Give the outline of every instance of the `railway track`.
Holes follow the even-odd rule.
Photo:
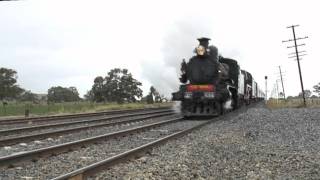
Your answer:
[[[121,162],[124,162],[131,158],[135,158],[154,147],[162,144],[171,139],[176,138],[212,122],[215,122],[210,119],[199,121],[186,120],[180,117],[170,118],[170,112],[161,112],[141,117],[136,117],[131,121],[123,120],[119,121],[124,129],[119,130],[64,143],[54,145],[27,151],[23,151],[0,157],[0,179],[19,179],[23,178],[28,179],[69,179],[75,180],[95,178],[94,174],[101,170],[109,167]],[[220,117],[214,120],[223,120],[229,116],[233,116],[243,110],[238,110]],[[148,119],[148,124],[139,124],[139,120],[153,118],[154,121]],[[99,126],[92,125],[89,127],[82,126],[83,130],[89,129],[93,130]],[[108,124],[109,122],[105,122],[104,125],[116,129],[116,125]],[[72,130],[70,135],[74,135],[82,129]],[[160,119],[155,121],[156,117]]]
[[[33,131],[41,129],[50,128],[54,128],[70,126],[72,125],[73,126],[81,124],[98,123],[102,123],[106,121],[114,120],[115,119],[129,117],[146,115],[155,114],[159,113],[172,112],[172,110],[156,110],[158,111],[144,112],[133,113],[121,115],[116,115],[108,117],[103,117],[85,120],[81,120],[68,122],[61,122],[49,124],[39,125],[32,126],[26,127],[22,127],[14,128],[10,129],[0,130],[0,136],[13,135],[11,134],[18,133],[22,133],[30,131]]]
[[[175,119],[164,120],[160,122],[145,125],[116,132],[72,142],[49,147],[27,152],[17,154],[0,158],[1,171],[6,171],[8,166],[12,169],[15,167],[19,167],[19,163],[32,160],[34,162],[32,166],[33,166],[39,162],[39,168],[47,166],[45,164],[50,162],[50,167],[55,167],[55,169],[59,169],[58,172],[49,171],[54,174],[44,177],[34,177],[37,179],[46,179],[50,178],[59,179],[80,179],[88,177],[93,173],[102,168],[110,166],[142,153],[153,147],[169,140],[180,136],[209,123],[213,121],[187,121],[182,118],[173,118]],[[113,152],[108,154],[101,153],[101,158],[99,152],[99,160],[96,161],[86,160],[86,162],[79,162],[79,160],[70,160],[73,158],[78,158],[82,156],[86,157],[97,153],[107,147],[109,147],[104,151]],[[76,165],[69,165],[69,161],[74,161],[74,163],[81,163]],[[124,143],[129,141],[133,144]],[[50,159],[61,159],[57,161]],[[23,165],[29,167],[28,163]],[[74,171],[65,172],[70,169]],[[44,164],[41,164],[45,161],[48,161]],[[38,169],[39,173],[42,170]],[[74,168],[81,166],[81,168]],[[54,164],[55,162],[60,165]]]
[[[68,115],[48,116],[30,117],[26,118],[22,118],[4,119],[0,120],[0,125],[19,124],[24,124],[42,122],[56,121],[74,118],[79,118],[92,117],[99,116],[112,115],[128,113],[138,112],[155,110],[159,110],[163,109],[163,110],[167,109],[167,110],[171,108],[166,107],[162,107],[160,108],[149,108],[139,109],[119,110],[105,111],[101,112],[89,113],[69,114]]]
[[[128,119],[121,120],[121,116],[117,116],[120,120],[109,122],[109,121],[98,124],[91,125],[87,125],[62,129],[57,130],[38,133],[33,134],[29,135],[23,135],[5,138],[4,139],[0,139],[0,147],[2,146],[6,146],[15,144],[20,143],[26,143],[34,140],[38,140],[45,139],[45,138],[58,136],[64,134],[82,131],[97,128],[112,126],[119,126],[125,124],[134,123],[143,121],[154,118],[166,116],[173,115],[174,113],[170,111],[163,111],[155,113],[156,112],[148,113],[147,114],[147,116],[139,117]],[[137,116],[142,114],[134,114],[134,116]],[[143,115],[146,115],[144,112]]]
[[[81,147],[85,147],[86,145],[94,143],[99,141],[123,136],[130,135],[130,133],[134,133],[150,129],[159,126],[180,121],[184,118],[179,117],[181,118],[176,118],[172,119],[145,125],[128,129],[106,134],[79,140],[62,144],[52,146],[34,150],[14,154],[2,157],[0,157],[0,166],[13,166],[15,163],[26,160],[32,160],[36,159],[40,157],[45,157],[58,154],[60,153],[67,152],[73,149]]]
[[[124,162],[133,158],[141,156],[144,153],[155,147],[160,145],[172,139],[177,138],[186,134],[192,131],[208,124],[213,121],[206,121],[199,124],[195,125],[191,127],[171,134],[157,139],[153,141],[131,149],[111,157],[107,158],[86,166],[73,171],[62,175],[52,179],[53,180],[80,180],[87,179],[91,176],[102,170],[115,165],[119,163]]]

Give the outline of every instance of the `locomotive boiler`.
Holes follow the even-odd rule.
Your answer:
[[[228,109],[233,109],[237,107],[239,103],[238,89],[240,68],[235,60],[229,59],[218,55],[218,49],[214,46],[209,46],[209,38],[198,38],[199,44],[194,51],[196,55],[190,58],[188,62],[183,61],[181,64],[181,75],[180,80],[181,84],[178,92],[172,93],[172,99],[176,101],[181,101],[181,112],[185,117],[196,116],[216,116],[221,114]]]

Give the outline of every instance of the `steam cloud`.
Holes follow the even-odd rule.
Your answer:
[[[199,19],[191,18],[190,18],[176,22],[168,32],[164,38],[163,45],[161,52],[163,57],[160,61],[146,62],[144,63],[142,73],[145,78],[162,94],[164,94],[167,98],[171,99],[171,93],[178,90],[179,88],[180,65],[184,57],[188,61],[193,55],[193,50],[198,43],[196,38],[203,37],[211,37],[210,35],[211,29],[205,21],[199,22]]]

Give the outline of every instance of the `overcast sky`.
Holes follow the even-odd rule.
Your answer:
[[[264,90],[264,75],[269,77],[268,85],[270,94],[278,77],[278,65],[285,72],[284,83],[287,95],[297,95],[301,90],[298,73],[297,62],[292,59],[288,59],[288,54],[295,50],[286,48],[289,44],[284,44],[281,40],[292,39],[292,30],[285,28],[290,25],[297,24],[296,33],[298,37],[309,36],[306,40],[300,41],[307,44],[298,50],[306,50],[308,55],[303,57],[301,65],[305,89],[312,90],[312,86],[320,82],[319,69],[320,65],[319,60],[320,27],[317,19],[320,15],[319,7],[317,1],[305,0],[301,1],[287,0],[267,0],[263,1],[251,0],[233,1],[227,0],[189,1],[183,0],[179,1],[121,0],[114,1],[94,0],[87,1],[75,0],[27,0],[23,1],[0,2],[0,67],[15,69],[18,73],[18,82],[23,88],[38,93],[46,93],[48,88],[54,86],[77,87],[81,95],[85,94],[91,87],[96,76],[105,76],[110,69],[118,67],[129,69],[133,76],[144,84],[143,89],[146,95],[150,85],[154,85],[160,92],[169,96],[171,92],[177,89],[179,85],[178,81],[180,65],[182,58],[188,59],[193,55],[192,51],[197,44],[196,38],[204,36],[212,38],[211,44],[217,46],[222,56],[237,59],[242,69],[249,71]]]

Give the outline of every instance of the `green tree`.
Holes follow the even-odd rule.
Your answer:
[[[287,99],[293,99],[296,98],[292,96],[288,96]]]
[[[157,103],[161,103],[162,101],[162,96],[158,93],[160,92],[156,91],[155,96],[155,102]]]
[[[76,87],[70,86],[72,87],[67,88],[69,91],[69,93],[67,97],[70,98],[67,100],[72,101],[78,101],[82,99],[79,97],[79,93]]]
[[[156,90],[155,89],[152,85],[150,88],[150,91],[146,98],[147,99],[147,103],[149,104],[153,104],[154,102],[154,94]]]
[[[24,91],[19,98],[20,101],[31,101],[33,102],[37,101],[37,95],[33,93],[30,91]]]
[[[56,86],[58,87],[52,87],[49,89],[48,90],[48,101],[51,102],[70,102],[79,101],[80,99],[79,94],[76,88],[74,87],[65,88],[60,86]]]
[[[94,95],[92,91],[93,90],[91,90],[87,91],[88,92],[84,95],[84,99],[88,101],[94,101]]]
[[[165,97],[163,95],[159,95],[161,94],[152,86],[151,85],[150,92],[152,92],[154,99],[154,100],[156,103],[160,103],[164,101]]]
[[[304,92],[305,98],[309,98],[311,96],[312,92],[309,90],[304,90]],[[299,97],[303,97],[302,92],[300,92],[298,96]]]
[[[105,101],[104,96],[104,78],[100,76],[99,76],[94,79],[94,85],[93,85],[91,90],[90,91],[93,95],[93,100],[99,102]]]
[[[24,90],[17,85],[17,73],[15,70],[11,69],[4,68],[0,68],[0,100],[2,101],[5,99],[14,99],[18,97]]]
[[[127,71],[129,70],[126,69],[121,69],[117,68],[110,70],[105,78],[103,78],[100,76],[96,77],[93,85],[91,91],[93,94],[94,100],[98,102],[106,101],[111,102],[116,102],[120,103],[129,102],[135,102],[137,99],[142,97],[142,91],[139,87],[143,84],[142,83],[133,78],[132,74]]]
[[[314,90],[312,91],[318,94],[319,97],[320,95],[320,81],[317,85],[313,86]]]
[[[312,95],[311,98],[319,98],[315,95]]]
[[[149,94],[146,97],[147,103],[150,104],[155,103],[153,102],[158,103],[164,102],[162,101],[165,99],[163,95],[159,95],[161,94],[152,86],[151,85],[150,90]]]

